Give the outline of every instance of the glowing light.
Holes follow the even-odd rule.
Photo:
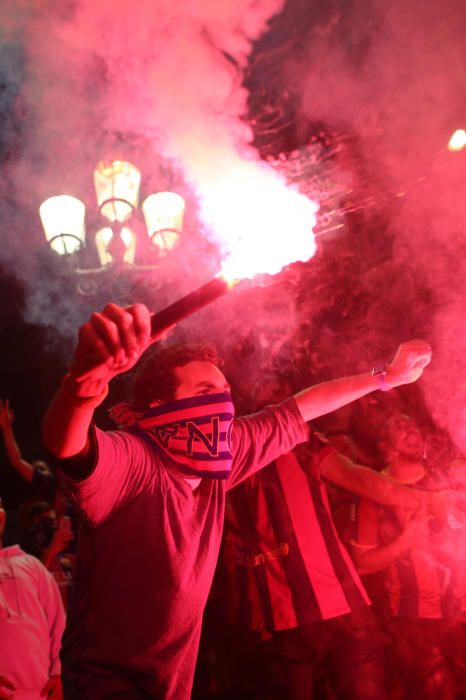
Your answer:
[[[103,266],[113,263],[113,256],[111,250],[111,244],[113,240],[114,234],[110,227],[105,227],[97,232],[95,239],[96,246],[99,257],[100,263]],[[136,237],[133,231],[126,227],[122,227],[120,235],[120,239],[125,249],[123,256],[123,262],[127,264],[134,264],[136,245]]]
[[[448,143],[448,149],[451,151],[459,151],[463,149],[466,145],[466,131],[463,129],[459,129],[454,132],[450,139]]]
[[[313,229],[316,223],[317,204],[286,184],[283,178],[265,164],[243,162],[232,172],[219,175],[203,193],[201,201],[201,214],[214,231],[223,253],[222,275],[228,279],[250,278],[261,273],[275,274],[292,262],[309,260],[315,253],[316,247]]]
[[[133,210],[137,207],[141,177],[140,171],[130,163],[123,161],[114,161],[109,164],[102,162],[98,164],[94,172],[94,182],[98,206],[105,217],[111,221],[123,222],[130,216]]]
[[[85,239],[85,226],[84,222],[85,212],[85,205],[77,198],[67,195],[57,195],[49,198],[41,204],[39,211],[46,238],[50,246],[57,254],[66,255],[74,253],[83,246]]]
[[[144,201],[142,207],[148,233],[151,238],[153,244],[159,248],[163,254],[172,249],[178,244],[183,225],[183,220],[185,205],[184,199],[180,195],[170,192],[161,192],[151,195]]]

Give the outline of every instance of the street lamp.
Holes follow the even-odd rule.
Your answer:
[[[146,224],[147,230],[153,244],[164,254],[173,249],[178,244],[180,235],[182,228],[185,205],[184,199],[180,195],[170,192],[161,192],[149,195],[143,203],[142,207]]]
[[[84,219],[85,215],[85,205],[77,198],[66,195],[52,196],[42,203],[39,210],[46,238],[51,248],[59,255],[72,255],[84,245],[85,235]]]
[[[138,206],[141,178],[141,174],[137,167],[126,161],[116,160],[109,163],[99,162],[94,172],[94,182],[97,204],[103,223],[95,235],[95,244],[100,264],[99,268],[81,268],[75,264],[76,272],[82,274],[98,273],[110,267],[121,266],[138,269],[142,266],[136,265],[137,235],[132,226]],[[59,255],[73,257],[85,246],[85,206],[80,200],[68,195],[59,195],[48,198],[40,206],[39,211],[47,242],[53,251]],[[185,204],[181,196],[172,192],[159,192],[148,196],[142,204],[142,208],[148,236],[158,257],[166,255],[178,245],[182,229]]]

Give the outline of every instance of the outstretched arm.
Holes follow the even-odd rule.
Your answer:
[[[380,388],[379,378],[369,373],[365,373],[320,384],[309,388],[295,395],[296,402],[304,420],[308,421],[331,412]],[[424,369],[429,363],[431,359],[431,348],[424,340],[413,340],[401,344],[398,349],[392,362],[388,365],[384,378],[384,383],[387,388],[392,388],[405,384],[414,382],[421,376]]]
[[[8,398],[5,400],[0,400],[0,428],[2,432],[6,451],[9,462],[26,482],[31,483],[34,473],[34,469],[32,465],[22,457],[20,449],[15,437],[13,429],[14,412],[10,407]]]
[[[368,467],[356,464],[346,457],[337,452],[332,452],[323,459],[319,469],[319,474],[329,481],[355,494],[380,504],[414,510],[426,507],[436,508],[437,502],[443,498],[439,493],[423,491],[405,486],[390,478]]]
[[[150,337],[150,314],[146,306],[139,304],[124,309],[114,304],[108,304],[101,313],[94,313],[88,322],[80,328],[78,342],[70,370],[52,401],[45,415],[43,425],[43,439],[45,447],[57,458],[84,457],[89,449],[89,430],[95,408],[103,402],[108,391],[108,383],[114,376],[127,371],[135,365],[147,347],[158,338]]]

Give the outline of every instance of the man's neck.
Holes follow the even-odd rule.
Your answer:
[[[413,484],[421,480],[426,475],[426,469],[424,463],[420,460],[414,461],[406,459],[401,456],[397,456],[390,461],[385,472],[387,475],[401,483],[409,484]]]
[[[198,487],[201,482],[201,477],[185,477],[185,480],[190,486],[193,491]]]

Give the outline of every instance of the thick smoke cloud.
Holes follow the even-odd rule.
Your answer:
[[[457,444],[466,447],[462,432],[464,356],[465,333],[462,309],[465,290],[462,260],[464,247],[464,153],[449,154],[444,148],[452,129],[465,125],[465,11],[461,0],[419,4],[413,0],[330,2],[288,1],[282,13],[282,0],[177,2],[118,0],[112,3],[7,0],[0,6],[1,112],[4,116],[0,141],[3,162],[1,216],[7,236],[0,250],[0,262],[16,271],[27,284],[27,318],[52,325],[59,323],[67,336],[90,310],[84,303],[67,306],[66,295],[50,290],[37,253],[43,245],[36,209],[42,199],[61,190],[92,201],[92,171],[98,159],[122,144],[137,152],[145,175],[153,170],[158,190],[171,183],[163,164],[168,161],[203,204],[219,184],[219,174],[238,167],[242,160],[259,161],[251,146],[252,130],[245,120],[248,96],[242,82],[254,41],[263,36],[272,18],[285,58],[273,75],[274,84],[300,93],[301,117],[356,134],[359,149],[378,185],[387,195],[405,192],[391,212],[390,234],[393,238],[393,261],[360,281],[362,314],[353,319],[355,306],[342,308],[357,292],[350,283],[331,302],[343,328],[335,335],[333,327],[319,334],[332,345],[339,339],[335,365],[345,371],[356,368],[354,358],[361,358],[361,370],[376,351],[382,357],[390,345],[421,329],[436,351],[434,363],[423,381],[427,401],[436,420],[450,429]],[[325,295],[314,293],[310,322],[317,316]],[[239,309],[231,302],[221,308],[233,318]],[[430,292],[430,300],[417,298],[419,285]],[[330,271],[347,265],[336,255]],[[300,321],[290,312],[290,334]],[[197,258],[191,272],[203,270],[202,260]],[[283,13],[288,15],[281,32],[279,26]],[[172,287],[167,302],[177,296]],[[314,289],[323,281],[313,278]],[[183,283],[190,278],[183,268]],[[356,264],[353,275],[362,273]]]
[[[15,205],[13,214],[2,204],[2,217],[5,227],[19,232],[0,253],[0,261],[16,270],[27,286],[27,319],[58,326],[65,335],[78,326],[87,312],[86,304],[66,305],[69,284],[62,295],[50,290],[40,271],[41,257],[36,258],[43,242],[36,210],[40,202],[50,195],[65,191],[92,203],[92,171],[98,159],[107,156],[132,158],[126,154],[137,153],[137,162],[148,180],[152,174],[156,190],[173,186],[173,172],[198,196],[205,201],[218,185],[219,176],[247,159],[256,164],[260,157],[251,147],[252,131],[243,118],[247,110],[247,92],[242,86],[243,73],[254,40],[266,29],[268,20],[282,7],[282,0],[211,1],[166,3],[162,0],[120,0],[110,3],[97,3],[87,0],[56,3],[49,0],[9,0],[0,7],[0,49],[4,84],[9,88],[0,97],[0,107],[12,114],[15,88],[24,114],[15,113],[14,124],[20,124],[21,132],[12,161],[3,167]],[[10,148],[12,137],[4,132],[2,141]],[[231,198],[228,206],[237,208],[238,202]]]
[[[30,183],[39,196],[61,184],[62,188],[71,187],[88,176],[107,133],[131,134],[133,139],[149,144],[155,154],[176,160],[195,189],[240,156],[251,153],[248,147],[252,137],[250,129],[241,118],[246,112],[247,93],[241,86],[242,74],[253,40],[265,29],[268,19],[280,9],[281,1],[250,2],[182,2],[173,4],[157,1],[99,3],[84,0],[78,3],[30,3],[30,12],[16,13],[16,3],[10,3],[11,14],[5,24],[21,44],[27,60],[27,71],[23,85],[23,96],[30,114],[31,129],[27,135],[16,177],[21,184]]]
[[[383,299],[377,298],[377,284],[373,288],[374,295],[366,343],[376,345],[383,326],[378,320],[389,309],[400,308],[400,316],[407,307],[434,347],[434,361],[423,382],[426,399],[436,421],[448,429],[459,447],[466,449],[464,396],[466,369],[464,300],[466,289],[464,270],[466,153],[448,153],[446,146],[452,130],[466,126],[466,54],[464,40],[466,17],[464,3],[455,0],[439,3],[429,0],[421,6],[414,0],[393,0],[389,3],[356,1],[349,3],[328,4],[309,30],[305,57],[292,63],[292,70],[301,76],[303,114],[335,126],[348,128],[357,135],[365,158],[387,193],[405,193],[391,222],[394,239],[392,270],[400,263],[406,275],[384,290]],[[431,302],[427,304],[403,284],[407,278],[419,280],[430,290]]]

